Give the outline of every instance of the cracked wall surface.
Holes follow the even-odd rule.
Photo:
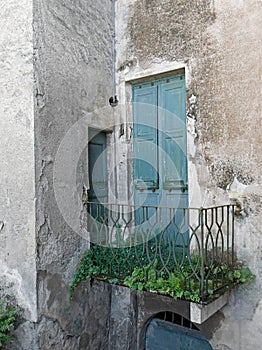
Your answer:
[[[34,127],[33,94],[32,27],[32,1],[19,1],[12,0],[5,2],[1,2],[0,65],[0,168],[0,281],[0,296],[7,294],[12,298],[14,303],[24,308],[26,317],[32,321],[36,320],[36,277],[35,254],[36,247],[35,242],[35,180],[34,157]]]
[[[76,2],[70,0],[47,2],[39,0],[34,0],[34,19],[35,117],[36,192],[37,196],[36,209],[38,290],[39,320],[38,336],[40,349],[85,349],[85,343],[92,342],[87,335],[79,333],[78,322],[86,322],[86,327],[92,327],[92,319],[83,319],[82,310],[77,314],[74,310],[76,303],[69,301],[69,289],[79,257],[88,249],[89,243],[70,228],[58,207],[55,196],[53,173],[58,149],[65,136],[71,129],[84,115],[107,105],[111,90],[111,73],[112,69],[111,36],[112,29],[111,16],[111,2],[103,1],[98,2],[81,0]],[[86,177],[86,164],[78,163],[76,183],[71,198],[81,197],[83,182]],[[72,210],[72,215],[79,215],[80,221],[81,212],[75,213],[70,198],[65,196],[64,201],[68,203],[68,208]],[[62,172],[66,172],[73,156],[69,153],[68,157],[64,161]],[[83,143],[88,141],[88,133],[83,136],[84,130],[80,131],[77,136]],[[65,194],[70,184],[62,181],[57,185],[65,188]],[[103,115],[99,117],[103,126]],[[73,144],[68,144],[68,148],[73,148]],[[93,123],[97,117],[93,116]],[[77,140],[71,141],[75,144]]]
[[[189,206],[196,207],[229,203],[234,198],[242,203],[242,212],[236,223],[236,248],[239,258],[245,261],[257,276],[255,282],[249,285],[235,289],[232,293],[229,305],[222,310],[224,317],[211,322],[209,336],[215,349],[226,349],[241,350],[259,347],[261,342],[261,321],[262,317],[260,306],[262,282],[261,277],[262,260],[261,203],[261,141],[262,137],[261,114],[261,1],[257,0],[244,1],[238,0],[202,0],[198,1],[172,0],[132,0],[124,1],[118,0],[117,5],[117,51],[118,91],[123,103],[131,101],[130,86],[137,79],[152,77],[181,69],[185,69],[187,94],[188,166],[189,174]],[[132,122],[132,116],[127,109],[125,116],[126,123]]]
[[[1,103],[0,154],[1,167],[0,179],[0,296],[5,293],[24,310],[23,314],[24,318],[16,331],[17,340],[16,345],[17,349],[69,349],[78,348],[86,349],[85,344],[93,341],[87,339],[89,335],[81,335],[76,324],[83,321],[80,310],[77,314],[73,309],[78,305],[69,302],[69,289],[79,257],[89,248],[89,243],[70,228],[57,205],[54,190],[54,168],[57,152],[65,136],[75,123],[87,115],[93,126],[104,127],[108,112],[94,112],[108,104],[112,88],[112,25],[111,2],[103,0],[98,2],[81,0],[77,1],[68,0],[47,2],[42,0],[22,1],[11,0],[0,4],[1,9],[0,58]],[[81,199],[83,184],[87,183],[87,163],[85,152],[82,148],[83,153],[77,165],[76,183],[71,192],[73,198]],[[88,133],[84,126],[76,136],[81,147],[81,142],[88,142]],[[71,211],[77,221],[81,221],[84,209],[81,202],[81,207]],[[74,155],[69,153],[68,158],[64,160],[64,167],[61,171],[67,173]],[[64,201],[69,209],[74,206],[65,194]],[[71,184],[60,181],[57,186],[67,189]],[[70,149],[76,142],[75,138],[66,148]],[[92,322],[87,319],[87,327],[92,328]]]
[[[69,286],[79,258],[88,247],[88,242],[69,227],[59,209],[55,198],[53,171],[59,146],[72,126],[85,115],[92,126],[102,127],[110,124],[107,118],[110,113],[104,108],[111,94],[112,74],[112,32],[111,1],[57,0],[50,2],[36,0],[29,2],[12,0],[1,4],[2,29],[0,36],[0,69],[1,111],[0,146],[1,150],[0,193],[0,256],[1,292],[5,288],[25,310],[25,320],[16,331],[18,340],[16,345],[19,350],[26,349],[99,349],[117,337],[116,331],[108,332],[108,315],[101,316],[110,303],[110,291],[105,284],[102,291],[95,284],[92,299],[69,301]],[[236,247],[238,256],[248,264],[257,277],[252,285],[238,287],[231,295],[229,304],[206,323],[206,332],[215,349],[247,350],[261,347],[261,273],[262,269],[261,210],[261,91],[261,49],[261,2],[257,0],[201,0],[197,1],[175,0],[116,0],[117,93],[120,100],[119,108],[112,113],[117,126],[115,135],[108,137],[109,154],[108,159],[117,170],[111,186],[116,188],[117,198],[124,202],[131,194],[132,168],[130,161],[132,138],[132,110],[125,103],[131,101],[132,80],[183,69],[186,75],[187,94],[189,193],[190,205],[195,207],[228,203],[233,198],[239,198],[245,207],[236,223]],[[80,160],[77,169],[77,183],[71,198],[78,198],[87,177],[85,164]],[[62,169],[66,174],[75,155],[69,153]],[[73,148],[87,130],[83,129],[68,147]],[[65,181],[58,184],[66,192],[70,184]],[[117,316],[122,310],[113,309],[113,318],[117,325]],[[72,210],[72,215],[80,219],[82,214]],[[112,148],[113,139],[119,140],[116,149]],[[130,335],[133,329],[127,321]],[[69,211],[71,204],[65,197]],[[118,299],[126,301],[122,293]],[[36,313],[36,300],[39,306]]]

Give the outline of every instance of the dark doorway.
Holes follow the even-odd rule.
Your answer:
[[[89,177],[89,189],[88,198],[90,202],[94,202],[107,203],[108,197],[107,174],[107,163],[106,140],[106,132],[99,132],[93,129],[89,129],[89,138],[90,140],[88,145]]]

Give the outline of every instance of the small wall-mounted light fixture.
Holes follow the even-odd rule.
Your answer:
[[[116,107],[117,106],[119,101],[118,100],[116,95],[113,97],[112,95],[109,99],[109,102],[111,106],[112,107]]]
[[[120,126],[119,133],[119,137],[123,136],[125,132],[124,128],[124,124],[122,123]]]

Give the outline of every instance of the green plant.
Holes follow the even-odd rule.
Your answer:
[[[163,295],[169,295],[175,299],[179,298],[193,301],[200,302],[199,291],[199,285],[195,283],[191,283],[191,290],[185,288],[185,279],[183,275],[177,271],[178,272],[172,272],[166,276],[163,272],[161,277],[157,277],[156,271],[157,259],[153,265],[149,265],[142,268],[135,268],[131,276],[126,278],[123,284],[133,289],[141,291],[146,290],[144,291],[156,292]]]
[[[234,283],[239,283],[243,284],[244,283],[250,282],[256,277],[252,273],[248,267],[239,266],[239,267],[233,270],[226,269],[226,267],[225,266],[226,272],[226,278],[230,281]]]
[[[142,266],[148,264],[148,260],[143,251],[142,245],[134,247],[117,248],[105,247],[97,245],[92,245],[91,248],[80,261],[74,277],[73,283],[70,288],[72,299],[72,294],[74,290],[81,281],[96,277],[102,277],[103,280],[110,281],[110,283],[122,283],[126,276],[130,276],[137,265],[138,256],[140,257],[139,261]]]
[[[14,329],[14,325],[18,314],[20,310],[17,308],[13,308],[7,305],[7,302],[4,300],[0,300],[0,347],[2,347],[4,343],[10,343],[13,341],[13,337],[10,335],[10,331]]]
[[[118,248],[98,246],[93,244],[85,256],[81,259],[71,287],[71,299],[74,290],[81,281],[93,278],[98,278],[113,284],[120,284],[141,291],[150,291],[164,295],[168,295],[176,299],[179,298],[196,302],[212,300],[229,288],[233,287],[234,285],[251,281],[254,277],[249,269],[240,264],[235,267],[219,262],[213,261],[210,265],[210,260],[206,259],[203,267],[199,256],[193,254],[178,252],[176,254],[176,264],[170,257],[170,250],[155,238],[147,242],[147,253],[145,253],[145,245],[141,244],[136,246]],[[158,253],[161,245],[161,255]],[[167,261],[164,267],[163,261]]]

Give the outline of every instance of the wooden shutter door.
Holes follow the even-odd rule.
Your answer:
[[[158,139],[157,130],[157,109],[158,89],[156,85],[151,86],[151,84],[139,84],[134,86],[133,92],[134,129],[133,149],[134,159],[134,189],[135,205],[148,205],[157,206],[159,203],[159,191],[158,162],[157,143]]]

